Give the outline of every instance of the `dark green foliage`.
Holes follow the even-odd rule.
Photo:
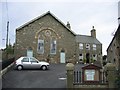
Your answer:
[[[5,52],[8,54],[14,54],[14,49],[12,45],[10,45],[6,47]]]
[[[2,70],[12,63],[14,62],[15,58],[14,57],[3,61],[2,62]]]

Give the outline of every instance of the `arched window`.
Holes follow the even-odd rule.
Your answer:
[[[54,39],[51,40],[50,50],[50,54],[56,54],[56,40]]]
[[[39,54],[43,54],[44,52],[44,40],[39,38],[38,39],[38,45],[37,50]]]

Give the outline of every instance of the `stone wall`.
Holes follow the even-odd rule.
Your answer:
[[[94,84],[96,85],[74,85],[74,88],[105,88],[103,89],[108,88],[108,85],[106,84],[101,85],[103,84],[100,85],[99,83],[99,85]]]
[[[27,51],[29,47],[31,47],[33,51],[33,56],[40,60],[42,59],[46,59],[48,56],[49,54],[50,56],[50,60],[51,58],[52,62],[56,63],[60,62],[60,54],[61,50],[64,50],[66,54],[66,60],[70,59],[68,58],[73,58],[74,54],[76,53],[75,50],[75,44],[76,46],[74,34],[63,25],[55,18],[49,14],[48,14],[44,16],[43,17],[38,19],[31,23],[25,26],[24,27],[17,30],[16,31],[16,36],[15,53],[16,59],[20,57],[21,56],[25,56],[27,55]],[[44,54],[38,54],[37,50],[38,44],[38,34],[42,35],[43,35],[45,42],[45,50]],[[54,36],[57,41],[57,51],[55,55],[50,55],[50,38],[53,38]],[[50,37],[46,37],[43,32],[46,30],[51,30],[52,34]],[[39,33],[42,31],[43,31],[42,34]]]
[[[119,63],[120,59],[120,26],[119,26],[110,44],[107,50],[107,59],[109,63],[112,63],[116,65],[116,68],[117,70],[120,65],[120,61]]]
[[[73,83],[74,77],[73,78],[74,73],[75,72],[73,72],[75,68],[74,65],[75,64],[69,63],[66,65],[66,69],[67,73],[66,76],[67,74],[67,79],[66,84],[67,82],[67,88],[89,88],[93,89],[98,88],[105,88],[103,89],[107,88],[111,88],[109,89],[116,88],[115,85],[116,75],[117,77],[116,72],[115,64],[109,63],[106,65],[105,64],[104,71],[105,73],[106,71],[106,78],[108,82],[102,83],[104,82],[100,83],[90,83],[92,84],[88,83],[82,83],[78,84],[80,83],[76,84]]]

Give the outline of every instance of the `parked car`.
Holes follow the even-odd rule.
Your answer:
[[[47,70],[49,67],[49,63],[48,63],[44,61],[40,61],[33,57],[21,57],[15,61],[15,69],[21,70],[24,69],[38,69]]]

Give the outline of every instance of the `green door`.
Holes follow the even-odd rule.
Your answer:
[[[33,57],[33,50],[27,50],[27,57]]]
[[[60,63],[65,63],[65,54],[66,53],[62,52],[60,54]]]

